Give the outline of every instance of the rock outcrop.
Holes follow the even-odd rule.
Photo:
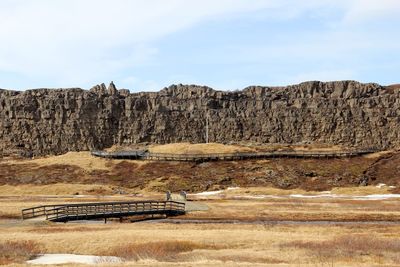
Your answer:
[[[32,155],[57,154],[72,151],[102,149],[116,144],[120,145],[136,143],[204,142],[207,117],[209,122],[209,142],[234,142],[243,141],[269,143],[310,143],[314,142],[361,147],[373,147],[382,149],[400,146],[400,90],[396,87],[387,87],[376,84],[364,84],[353,81],[323,82],[314,81],[285,87],[269,87],[253,86],[235,92],[216,91],[208,87],[192,85],[173,85],[158,92],[142,93],[130,93],[126,90],[117,90],[112,82],[108,88],[103,84],[98,85],[89,90],[77,88],[65,89],[40,89],[21,91],[0,90],[0,152],[5,153],[13,149],[18,149]]]

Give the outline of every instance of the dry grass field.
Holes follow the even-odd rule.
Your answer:
[[[230,266],[235,265],[252,266],[256,265],[271,266],[395,266],[400,264],[399,253],[400,245],[399,240],[400,226],[365,225],[361,227],[355,224],[346,226],[330,225],[280,225],[268,224],[258,225],[244,224],[240,225],[228,224],[164,224],[148,223],[80,225],[75,224],[51,225],[15,225],[1,228],[1,263],[20,263],[38,253],[61,253],[121,256],[127,261],[117,265],[162,266],[168,265],[195,266]],[[6,257],[11,254],[17,256],[11,260]]]
[[[336,199],[327,197],[315,198],[298,198],[289,196],[295,194],[306,194],[310,196],[319,193],[300,190],[281,190],[273,188],[257,187],[259,188],[236,188],[212,195],[188,195],[192,202],[208,206],[210,210],[193,212],[177,218],[179,223],[172,221],[159,222],[153,221],[130,223],[113,221],[109,223],[53,223],[42,221],[21,221],[17,219],[21,208],[44,204],[102,201],[135,200],[150,198],[159,199],[164,196],[158,193],[138,195],[86,196],[61,195],[55,196],[38,195],[12,196],[3,195],[0,199],[0,214],[9,214],[0,218],[0,263],[23,266],[25,261],[40,253],[64,253],[106,256],[119,256],[125,261],[111,266],[400,266],[400,223],[400,199],[396,198],[380,200],[358,200],[351,197],[369,194],[388,194],[387,188],[367,187],[357,190],[345,199]],[[350,192],[352,188],[332,190],[342,193]],[[264,195],[274,196],[274,198],[252,199]],[[109,266],[110,262],[99,265]]]
[[[199,144],[181,143],[174,144],[158,145],[153,145],[149,147],[149,151],[155,153],[162,153],[185,154],[203,154],[222,153],[226,153],[249,152],[255,152],[255,148],[251,149],[252,148],[235,145],[227,145],[216,143]]]
[[[309,151],[342,151],[346,149],[338,145],[319,144],[317,143],[300,145],[286,144],[262,144],[245,142],[245,143],[230,144],[212,143],[199,143],[195,144],[189,143],[175,143],[160,145],[151,145],[147,146],[135,145],[122,146],[116,145],[105,150],[110,151],[134,150],[138,149],[147,149],[153,153],[162,153],[185,154],[201,154],[224,153],[252,152],[259,151]]]
[[[90,156],[89,152],[71,152],[64,155],[30,159],[0,159],[0,265],[27,266],[26,261],[40,254],[59,253],[121,257],[124,262],[111,264],[117,266],[400,266],[400,198],[382,198],[378,196],[400,193],[400,152],[388,151],[362,157],[339,159],[275,159],[204,163],[108,160]],[[160,221],[123,222],[113,221],[109,223],[96,222],[52,223],[40,220],[20,221],[20,209],[46,204],[157,199],[163,199],[165,190],[177,191],[184,190],[189,193],[190,205],[203,208],[178,217]],[[174,144],[149,147],[153,152],[174,153],[204,153],[270,150],[341,150],[341,148],[321,145],[256,147],[243,145],[201,144]],[[358,186],[366,177],[370,186]],[[99,266],[111,266],[110,262],[100,262]],[[201,191],[217,191],[205,193]]]

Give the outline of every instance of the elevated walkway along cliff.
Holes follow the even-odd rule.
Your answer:
[[[354,157],[376,152],[376,149],[362,149],[364,150],[342,151],[284,151],[262,152],[251,152],[229,153],[196,154],[182,154],[160,153],[152,153],[145,150],[118,151],[116,152],[96,151],[92,151],[91,154],[93,156],[112,159],[121,159],[144,160],[176,161],[207,161],[230,160],[260,159],[267,158],[335,158]]]

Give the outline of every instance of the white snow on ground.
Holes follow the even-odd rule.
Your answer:
[[[263,195],[261,195],[253,196],[249,195],[250,196],[235,196],[232,198],[243,199],[263,199],[267,197]]]
[[[331,191],[323,191],[319,194],[331,194]]]
[[[228,187],[227,190],[235,190],[241,188],[239,187]]]
[[[290,197],[295,198],[328,198],[326,197],[331,198],[344,197],[340,195],[330,194],[330,193],[328,194],[311,195],[294,194],[289,195]]]
[[[371,195],[359,196],[353,197],[353,199],[360,200],[381,200],[393,198],[400,198],[400,194],[373,194]]]
[[[30,260],[25,263],[32,264],[61,264],[74,263],[87,264],[108,263],[118,263],[122,262],[122,259],[117,257],[107,256],[80,255],[72,254],[42,254],[37,259]]]
[[[206,196],[219,194],[223,192],[223,190],[219,190],[217,191],[209,191],[203,192],[192,194],[189,195],[200,196]]]
[[[236,195],[238,196],[234,196],[233,198],[242,199],[261,199],[270,198],[279,199],[284,198],[283,196],[269,195],[242,195],[244,196]]]
[[[206,196],[219,194],[225,191],[225,190],[220,190],[216,191],[207,191],[198,193],[190,194],[188,195],[197,196]],[[239,189],[239,187],[228,187],[226,190],[234,190]]]
[[[291,194],[287,196],[269,195],[237,195],[232,198],[239,199],[252,199],[279,198],[283,198],[287,197],[294,198],[310,198],[308,199],[317,198],[337,198],[342,199],[365,200],[381,200],[393,198],[400,198],[400,194],[379,194],[365,195],[357,196],[337,194],[333,194],[329,191],[324,191],[316,195]],[[198,193],[190,194],[188,195],[195,196],[207,196],[220,194],[224,192],[224,191],[233,190],[239,189],[239,187],[229,187],[225,190],[211,191],[207,191]],[[387,184],[379,184],[375,187],[383,188]],[[394,188],[394,186],[389,186],[389,188]]]
[[[329,194],[309,195],[293,194],[289,196],[295,198],[340,198],[344,199],[363,200],[381,200],[393,198],[400,198],[400,194],[376,194],[360,196],[342,195]]]

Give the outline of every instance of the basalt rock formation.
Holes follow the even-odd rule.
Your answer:
[[[286,87],[271,87],[251,86],[241,91],[227,92],[214,90],[208,87],[192,85],[173,85],[158,92],[140,93],[131,93],[127,90],[117,90],[112,82],[108,88],[103,84],[98,85],[89,90],[77,88],[65,89],[39,89],[20,91],[0,90],[0,152],[6,153],[14,149],[21,150],[34,155],[57,154],[72,151],[102,149],[116,144],[120,145],[138,143],[205,142],[205,127],[208,116],[209,142],[233,142],[244,141],[266,143],[320,143],[337,144],[356,147],[385,149],[400,146],[400,91],[397,86],[387,87],[372,83],[364,84],[355,81],[323,82],[314,81]]]

